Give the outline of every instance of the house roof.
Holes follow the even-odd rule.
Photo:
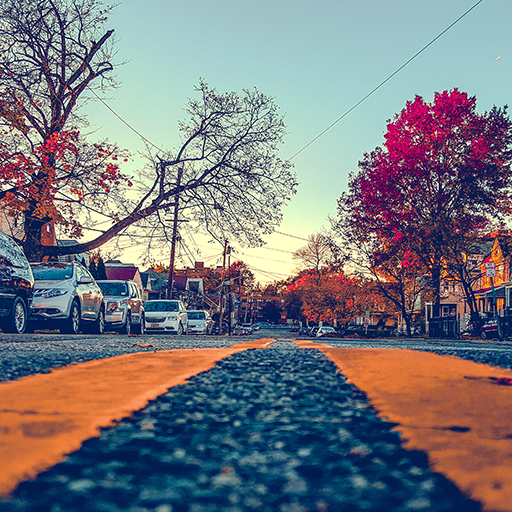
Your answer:
[[[511,236],[501,235],[503,236],[498,236],[497,239],[499,246],[502,252],[504,258],[510,257],[512,254],[512,238]]]
[[[174,278],[174,287],[177,289],[186,290],[187,286],[188,276],[183,276],[175,275]]]
[[[129,280],[133,279],[138,270],[138,267],[110,267],[106,266],[105,268],[107,277],[110,280]]]
[[[164,273],[158,273],[151,269],[150,269],[143,273],[143,275],[147,275],[150,280],[151,284],[151,291],[159,291],[163,290],[167,288],[168,280],[168,275]]]

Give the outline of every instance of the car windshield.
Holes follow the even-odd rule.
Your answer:
[[[189,321],[190,320],[203,320],[207,317],[205,317],[205,313],[201,311],[197,311],[193,312],[189,312],[187,313]]]
[[[163,301],[149,301],[144,304],[145,311],[168,311],[175,312],[179,310],[178,304],[177,302]]]
[[[104,282],[98,282],[98,284],[102,290],[105,296],[128,296],[128,288],[126,283]]]
[[[33,275],[35,280],[61,280],[70,279],[73,274],[73,269],[72,265],[61,264],[55,263],[50,264],[38,264],[32,266]]]

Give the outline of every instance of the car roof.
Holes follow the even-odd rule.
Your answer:
[[[61,267],[72,266],[78,262],[67,262],[53,261],[49,261],[47,262],[31,262],[30,265],[33,266],[38,266],[42,265],[47,266],[52,266]]]
[[[145,302],[180,302],[179,300],[173,299],[150,299]]]
[[[132,280],[98,280],[95,282],[100,283],[120,283],[135,282]]]

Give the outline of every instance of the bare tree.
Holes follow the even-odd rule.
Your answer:
[[[108,143],[88,144],[78,131],[87,123],[77,115],[77,107],[86,89],[115,86],[112,41],[113,30],[104,30],[110,10],[95,0],[43,0],[39,2],[6,0],[0,8],[0,33],[4,50],[0,58],[0,118],[3,122],[0,162],[0,195],[12,215],[25,217],[24,249],[31,260],[95,249],[123,232],[148,230],[148,236],[158,233],[170,239],[165,214],[173,209],[179,197],[179,217],[193,222],[217,240],[229,238],[251,246],[262,244],[261,235],[272,232],[281,220],[281,208],[295,192],[297,184],[291,165],[277,157],[285,132],[284,122],[273,99],[254,89],[220,94],[202,79],[196,89],[197,97],[187,102],[188,119],[180,123],[181,146],[163,155],[149,156],[150,164],[135,177],[122,175],[118,161],[127,155]],[[83,236],[82,227],[102,226],[107,225],[94,240],[64,247],[42,245],[41,233],[49,226],[58,226],[77,240]]]
[[[340,267],[342,263],[341,251],[333,239],[329,234],[316,233],[308,236],[308,244],[298,250],[293,254],[292,258],[300,263],[301,269],[312,269],[317,277],[320,275],[322,268],[327,268]]]

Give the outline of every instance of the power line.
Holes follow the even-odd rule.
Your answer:
[[[480,4],[484,0],[479,0],[469,9],[445,29],[402,65],[366,95],[318,135],[293,155],[287,160],[292,160],[315,142],[338,123],[378,90],[415,59],[436,41]]]
[[[150,141],[145,137],[126,121],[113,109],[93,90],[88,87],[88,89],[108,110],[112,113],[124,124],[131,130],[135,133],[144,141],[159,151],[164,151],[158,147]]]
[[[281,235],[291,237],[296,239],[301,240],[308,242],[310,242],[310,240],[304,238],[289,234],[278,231],[274,231],[274,233],[281,234]]]

